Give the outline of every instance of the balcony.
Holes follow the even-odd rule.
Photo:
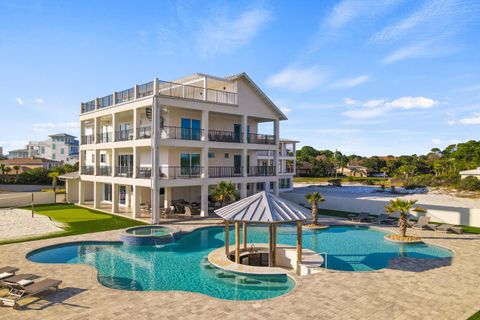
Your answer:
[[[134,88],[130,88],[119,92],[116,92],[115,97],[115,102],[116,104],[130,101],[134,99],[135,97]]]
[[[81,143],[82,145],[87,144],[91,144],[95,143],[94,135],[85,135],[81,136]]]
[[[162,166],[160,169],[160,179],[187,179],[200,178],[203,172],[203,167],[198,166],[188,167],[166,166]]]
[[[243,168],[241,167],[230,167],[216,166],[212,166],[208,168],[208,174],[209,178],[233,177],[242,177],[243,175]]]
[[[81,168],[80,173],[86,175],[94,175],[94,166],[90,165],[85,165],[87,166],[81,166]]]
[[[89,112],[95,110],[96,106],[94,105],[96,104],[95,100],[92,100],[81,104],[81,113],[84,113]]]
[[[162,81],[159,81],[158,86],[158,93],[161,95],[186,99],[198,100],[212,102],[217,103],[230,104],[237,105],[237,93],[206,88],[195,86],[186,85],[178,83]]]
[[[141,127],[137,128],[137,139],[150,139],[152,134],[152,131],[151,126],[144,126],[146,127]]]
[[[248,176],[275,176],[275,166],[250,166],[248,169]]]
[[[133,167],[129,166],[116,166],[115,169],[115,176],[118,177],[124,177],[131,178],[133,175]]]
[[[138,178],[145,179],[150,179],[151,177],[152,169],[149,167],[137,167],[137,173],[136,177]]]
[[[101,98],[98,98],[98,105],[97,109],[99,109],[111,106],[112,104],[113,106],[113,94],[109,95],[108,95]]]
[[[105,143],[112,142],[112,133],[110,132],[106,133],[97,134],[97,143]]]
[[[112,174],[112,168],[109,166],[98,166],[97,168],[96,175],[99,176],[111,176]]]
[[[115,134],[115,140],[118,141],[124,141],[133,140],[134,138],[133,129],[127,129],[125,130],[116,131]]]
[[[209,141],[219,142],[238,143],[242,143],[243,141],[243,134],[241,133],[229,131],[213,130],[209,130],[208,133],[208,137]]]
[[[136,98],[141,98],[153,95],[154,88],[154,82],[152,81],[141,85],[138,85],[137,89],[137,93],[138,97]]]
[[[161,128],[161,139],[166,139],[191,140],[200,141],[202,137],[203,133],[203,129],[199,129],[185,128],[169,126],[166,126]]]
[[[248,143],[257,144],[271,145],[275,145],[276,143],[275,139],[276,140],[274,135],[268,135],[262,134],[250,133],[248,136]]]

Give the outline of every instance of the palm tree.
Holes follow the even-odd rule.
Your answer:
[[[318,216],[318,203],[321,202],[325,201],[325,200],[322,195],[318,192],[314,192],[312,193],[308,193],[305,197],[308,202],[311,203],[311,207],[312,213],[313,224],[316,225],[318,224],[317,220]]]
[[[2,182],[4,182],[5,176],[4,178],[6,167],[7,167],[6,164],[2,163],[0,165],[1,177]]]
[[[57,179],[59,175],[59,173],[54,171],[55,172],[52,172],[48,173],[48,177],[51,178],[52,178],[52,184],[54,193],[56,193],[57,181]]]
[[[222,206],[229,202],[234,201],[238,198],[238,193],[235,186],[236,185],[231,182],[223,181],[221,181],[215,188],[212,193],[213,198],[217,201],[222,203]]]
[[[18,182],[19,174],[19,169],[22,168],[18,165],[14,165],[13,168],[16,172],[16,177],[15,181],[16,183]]]
[[[11,168],[7,166],[4,170],[4,171],[7,175],[5,181],[6,183],[8,176],[9,173],[12,169]]]
[[[389,205],[385,206],[385,209],[388,214],[400,213],[398,224],[401,238],[406,236],[407,222],[407,216],[411,210],[418,213],[423,213],[427,211],[423,208],[419,207],[414,207],[417,201],[413,199],[409,200],[405,200],[398,198],[394,200],[390,200]]]

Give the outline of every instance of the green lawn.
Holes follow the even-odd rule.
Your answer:
[[[467,319],[470,320],[480,320],[480,311],[479,311],[473,315],[469,318]]]
[[[67,204],[58,204],[54,205],[41,205],[35,206],[35,213],[49,216],[52,220],[66,224],[65,230],[57,233],[37,237],[0,241],[0,244],[14,243],[19,242],[59,237],[98,232],[125,228],[133,226],[145,224],[141,222],[123,217],[118,216],[105,213],[94,210]]]
[[[379,185],[383,184],[388,187],[391,183],[390,180],[386,180],[382,178],[376,177],[337,177],[343,182],[341,183],[356,182],[363,183],[367,180],[371,180],[374,184]],[[294,182],[301,183],[309,183],[314,184],[318,183],[327,182],[330,180],[335,179],[335,177],[294,177]]]

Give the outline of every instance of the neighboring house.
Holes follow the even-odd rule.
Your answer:
[[[162,208],[169,208],[173,204],[188,202],[193,212],[198,211],[203,216],[208,216],[209,198],[212,188],[221,181],[231,181],[236,185],[242,198],[259,190],[268,190],[278,194],[279,190],[279,133],[279,121],[288,119],[279,109],[246,74],[241,74],[224,78],[200,74],[194,74],[173,82],[153,81],[86,102],[81,104],[80,127],[81,136],[80,153],[80,173],[79,177],[66,176],[68,200],[110,210],[115,213],[126,213],[133,217],[152,216],[152,222],[158,222]],[[258,166],[257,151],[274,151],[272,164]],[[264,122],[273,124],[272,134],[259,134],[258,125]],[[177,206],[177,212],[182,210],[183,206]]]
[[[20,174],[27,171],[37,168],[43,168],[48,170],[54,167],[60,166],[62,163],[58,161],[48,159],[31,157],[24,158],[19,158],[3,160],[0,160],[0,164],[5,164],[6,166],[11,168],[9,175],[16,175],[17,173],[14,167],[19,166],[20,168],[18,172]]]
[[[49,139],[42,141],[30,141],[27,147],[28,152],[28,156],[34,156],[64,162],[62,163],[74,164],[78,162],[79,156],[79,142],[76,137],[65,133],[55,134],[49,135]]]
[[[461,179],[463,179],[469,176],[472,176],[480,179],[480,167],[479,167],[476,169],[460,171],[459,173],[461,177]]]
[[[337,173],[344,174],[342,175],[353,177],[366,177],[370,176],[373,172],[372,170],[366,167],[362,166],[348,166],[341,168],[337,168]]]
[[[307,161],[299,161],[296,167],[297,175],[301,177],[304,176],[311,176],[313,172],[313,164]]]
[[[279,139],[280,144],[278,153],[279,163],[278,173],[279,175],[279,192],[293,191],[293,178],[296,173],[296,145],[299,141],[284,139]],[[257,154],[258,166],[267,166],[273,164],[274,156],[274,151],[258,151]]]
[[[8,159],[27,158],[29,155],[28,150],[26,149],[16,149],[18,150],[13,150],[9,151]]]

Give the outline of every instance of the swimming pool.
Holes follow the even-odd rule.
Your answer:
[[[224,229],[220,227],[206,227],[184,235],[174,242],[160,246],[127,246],[119,242],[84,242],[65,244],[38,249],[26,255],[29,260],[42,263],[56,263],[87,264],[97,268],[99,282],[108,287],[127,290],[179,290],[196,292],[223,299],[236,300],[256,300],[277,297],[290,291],[295,287],[294,280],[285,275],[265,276],[242,275],[221,271],[211,267],[205,259],[209,252],[224,245]],[[384,232],[362,227],[339,226],[323,230],[303,230],[303,246],[314,251],[328,253],[328,268],[346,271],[367,271],[385,268],[391,258],[402,256],[421,258],[444,258],[452,256],[452,252],[439,247],[423,244],[411,244],[405,245],[388,242],[383,239]],[[296,227],[285,225],[278,228],[278,243],[295,245],[296,237]],[[248,242],[268,242],[268,228],[263,226],[250,226],[248,230]]]
[[[138,227],[133,227],[126,230],[125,232],[130,234],[144,236],[163,236],[171,234],[176,231],[175,230],[171,228],[163,226],[142,226]]]

